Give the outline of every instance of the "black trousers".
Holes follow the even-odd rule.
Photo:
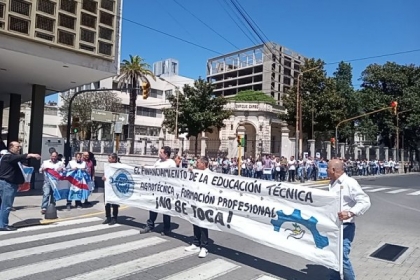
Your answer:
[[[202,248],[206,248],[208,244],[208,230],[207,228],[203,228],[196,225],[193,225],[193,229],[194,237],[193,244],[198,247]]]
[[[295,180],[295,178],[296,170],[289,170],[289,175],[288,182],[294,182]]]
[[[115,204],[113,204],[107,203],[105,206],[105,212],[106,218],[111,218],[111,207],[112,209],[112,217],[117,218],[118,216],[119,205]]]
[[[156,219],[158,215],[158,213],[150,211],[149,212],[149,218],[147,221],[147,227],[151,229],[154,229]],[[167,215],[163,215],[163,217],[164,231],[168,231],[170,230],[171,216]]]

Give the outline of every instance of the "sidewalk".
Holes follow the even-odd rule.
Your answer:
[[[14,210],[10,212],[9,220],[9,224],[19,228],[20,227],[25,227],[53,223],[59,221],[90,216],[94,216],[104,212],[104,198],[103,189],[98,189],[89,198],[89,202],[91,202],[92,206],[80,209],[72,208],[69,212],[66,208],[66,200],[61,200],[57,202],[57,213],[58,219],[50,220],[46,220],[41,213],[42,190],[31,190],[28,192],[18,193],[13,204]]]

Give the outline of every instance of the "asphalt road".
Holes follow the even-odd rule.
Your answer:
[[[101,225],[102,216],[92,217],[62,222],[55,225],[28,228],[10,233],[0,233],[0,274],[2,280],[12,279],[39,280],[117,279],[132,280],[180,279],[201,280],[211,279],[224,280],[272,280],[277,279],[300,280],[310,280],[327,279],[328,270],[296,256],[287,254],[239,237],[220,232],[210,231],[209,255],[203,259],[198,258],[196,254],[186,254],[183,248],[191,243],[192,225],[185,221],[177,218],[172,219],[173,233],[169,236],[159,235],[160,225],[156,228],[156,232],[140,236],[138,232],[148,218],[148,212],[139,209],[129,208],[121,211],[119,220],[120,225],[115,226]],[[416,275],[420,262],[420,258],[418,233],[420,229],[419,217],[420,213],[419,201],[420,196],[407,194],[420,189],[415,183],[419,178],[418,174],[378,178],[364,178],[359,180],[371,198],[372,207],[363,217],[357,218],[357,229],[351,255],[358,280],[387,279],[418,279]],[[396,244],[409,247],[410,254],[402,264],[392,264],[370,258],[369,255],[383,243]],[[417,187],[409,192],[396,190],[409,189],[404,186]],[[163,218],[159,215],[157,223]]]

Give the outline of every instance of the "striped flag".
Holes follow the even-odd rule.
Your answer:
[[[44,173],[44,177],[48,179],[53,190],[54,197],[57,201],[65,199],[72,200],[82,200],[87,199],[90,194],[91,190],[89,186],[91,184],[91,180],[90,176],[86,171],[82,170],[72,170],[65,172],[60,173],[52,169],[46,169]]]
[[[25,182],[22,184],[18,186],[18,192],[25,192],[30,190],[31,178],[34,171],[34,167],[30,167],[19,164],[20,167],[23,175],[25,179]]]

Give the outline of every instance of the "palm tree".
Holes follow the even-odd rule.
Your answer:
[[[125,87],[129,88],[130,96],[129,106],[128,135],[128,139],[131,139],[130,153],[134,153],[134,134],[136,110],[136,103],[139,90],[143,83],[146,83],[148,88],[150,88],[150,83],[147,77],[152,77],[155,81],[156,79],[153,73],[150,69],[150,65],[146,63],[144,59],[137,55],[130,55],[128,60],[123,60],[121,64],[120,70],[120,74],[117,79],[119,88]]]

